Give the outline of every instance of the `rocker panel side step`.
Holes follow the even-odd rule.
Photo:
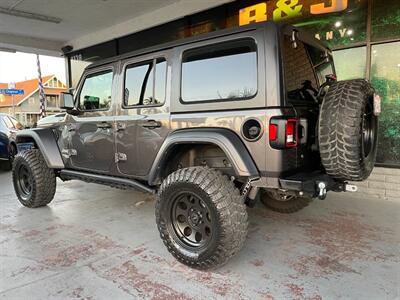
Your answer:
[[[135,180],[131,179],[122,178],[111,176],[96,174],[79,171],[63,169],[61,170],[59,175],[62,180],[67,180],[76,179],[81,180],[86,182],[102,184],[124,189],[129,188],[137,189],[148,193],[155,194],[156,190],[150,187]]]

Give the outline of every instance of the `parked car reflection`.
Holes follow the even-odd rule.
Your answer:
[[[15,141],[16,131],[23,129],[23,127],[15,118],[11,116],[6,114],[0,113],[0,166],[9,171],[12,167],[12,163],[17,152],[17,147]]]

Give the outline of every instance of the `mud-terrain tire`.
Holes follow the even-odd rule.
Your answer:
[[[286,214],[289,214],[297,212],[308,206],[312,199],[307,197],[299,197],[288,195],[286,199],[282,193],[281,195],[278,191],[270,190],[261,190],[260,201],[268,208],[273,211]]]
[[[15,192],[21,204],[27,207],[34,208],[44,206],[51,202],[54,196],[56,189],[56,177],[54,171],[48,167],[40,151],[36,149],[20,152],[15,158],[13,165],[12,175]]]
[[[373,111],[373,104],[374,90],[370,84],[366,81],[361,79],[356,80],[340,81],[331,85],[324,99],[320,110],[319,125],[319,144],[321,160],[326,172],[333,177],[340,180],[362,181],[368,178],[374,166],[376,156],[377,144],[378,120]]]
[[[234,183],[217,171],[206,167],[191,167],[179,170],[169,175],[163,182],[159,190],[156,205],[156,221],[160,235],[169,252],[180,262],[190,267],[203,270],[215,268],[225,263],[241,249],[247,236],[248,222],[246,207],[240,194]]]

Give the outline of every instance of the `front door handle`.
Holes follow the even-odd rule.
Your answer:
[[[158,128],[162,126],[161,122],[153,120],[149,120],[145,122],[140,125],[145,128],[152,129]]]
[[[97,124],[97,127],[101,129],[107,129],[112,128],[112,125],[109,123],[104,122]]]

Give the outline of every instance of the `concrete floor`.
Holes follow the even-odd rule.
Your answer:
[[[326,201],[314,201],[308,208],[294,215],[282,215],[268,211],[259,205],[249,211],[250,222],[248,241],[243,250],[225,266],[213,272],[199,272],[186,267],[175,261],[167,251],[159,238],[154,219],[154,199],[150,196],[134,191],[123,191],[97,185],[78,182],[59,183],[55,199],[47,208],[29,209],[20,205],[14,193],[9,172],[0,172],[0,272],[0,297],[4,299],[175,299],[400,299],[400,201],[392,202],[373,199],[358,199],[332,193]]]

